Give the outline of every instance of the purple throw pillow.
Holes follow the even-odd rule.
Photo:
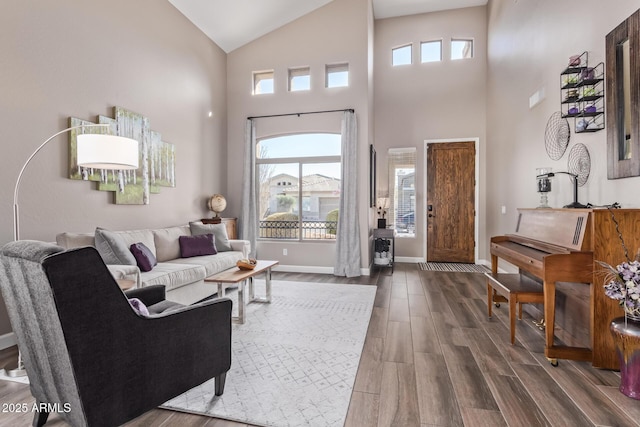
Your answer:
[[[131,306],[134,310],[135,312],[143,316],[149,316],[149,312],[147,307],[146,306],[142,301],[137,298],[128,299],[128,300]]]
[[[179,236],[179,241],[181,256],[183,258],[205,255],[213,255],[217,254],[217,250],[215,246],[214,238],[214,234],[202,234],[204,235],[190,236]]]
[[[136,260],[136,262],[141,271],[146,272],[151,271],[154,266],[158,264],[156,258],[151,251],[147,246],[140,242],[131,245],[130,250]]]

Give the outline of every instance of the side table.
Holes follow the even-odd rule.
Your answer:
[[[387,255],[386,259],[374,257],[374,265],[380,268],[389,267],[393,270],[395,259],[395,229],[381,228],[377,228],[373,230],[374,246],[374,253],[379,252],[377,249],[381,248],[387,250],[383,251],[391,255],[390,262]],[[382,261],[376,261],[376,259],[380,259]]]

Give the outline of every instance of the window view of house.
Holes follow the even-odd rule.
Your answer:
[[[310,67],[302,67],[300,68],[293,68],[289,69],[289,91],[304,91],[311,89]]]
[[[258,217],[259,239],[270,239],[320,240],[335,239],[341,186],[341,136],[337,134],[316,133],[318,134],[300,134],[264,139],[258,143],[256,164],[259,183]]]
[[[473,40],[467,39],[451,39],[451,60],[466,59],[473,57]]]
[[[394,66],[407,65],[412,64],[412,44],[407,45],[403,46],[393,49],[392,50],[392,65]]]
[[[416,152],[416,148],[407,148],[405,149],[390,149],[388,153],[389,177],[389,196],[391,201],[390,212],[390,216],[392,223],[392,227],[397,231],[397,237],[415,237],[415,229],[416,225],[415,218],[416,203],[415,194],[415,182]]]
[[[429,41],[421,43],[421,63],[434,62],[438,62],[442,60],[442,54],[441,52],[442,48],[442,43],[440,39],[435,41]]]
[[[274,93],[274,72],[272,69],[271,71],[257,72],[253,72],[253,95],[265,94],[269,94]]]
[[[349,67],[346,63],[344,64],[336,64],[326,65],[326,88],[347,87],[349,84]]]

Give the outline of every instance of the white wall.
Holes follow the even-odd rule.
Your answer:
[[[544,145],[544,134],[547,121],[553,112],[560,111],[560,72],[567,67],[569,56],[588,51],[590,64],[596,64],[605,59],[605,35],[640,7],[638,0],[621,0],[613,2],[604,2],[596,0],[534,1],[490,0],[488,7],[488,42],[487,163],[487,236],[514,232],[516,223],[516,208],[538,206],[540,198],[536,191],[535,168],[549,166],[556,171],[566,171],[568,154],[574,143],[584,143],[590,152],[591,162],[591,173],[585,186],[579,188],[579,202],[597,205],[619,202],[626,208],[640,208],[640,199],[637,193],[640,178],[607,180],[606,161],[606,130],[585,134],[575,134],[571,119],[571,137],[566,154],[558,161],[549,160]],[[573,201],[573,187],[568,177],[555,177],[549,199],[551,207],[560,207]],[[529,97],[541,88],[546,92],[546,98],[534,108],[529,109]],[[507,215],[500,215],[500,207],[507,206]]]
[[[22,164],[38,145],[51,135],[67,127],[69,116],[92,120],[98,115],[113,116],[113,106],[117,105],[145,115],[150,119],[151,128],[161,133],[165,141],[175,144],[177,188],[163,188],[161,194],[152,194],[148,206],[125,206],[112,204],[112,193],[95,191],[93,183],[68,180],[68,135],[62,136],[48,145],[30,165],[23,178],[20,195],[21,221],[21,238],[53,241],[57,233],[68,230],[86,232],[94,230],[96,226],[117,229],[169,226],[200,218],[206,213],[205,196],[226,190],[226,55],[168,2],[151,0],[96,2],[23,0],[3,2],[0,18],[0,119],[2,158],[0,197],[0,244],[13,240],[12,205],[14,183]],[[2,306],[0,312],[0,336],[11,329]]]
[[[387,152],[389,148],[417,147],[416,190],[416,238],[396,238],[396,256],[415,258],[423,258],[426,252],[425,231],[425,215],[423,179],[425,174],[424,161],[424,140],[479,138],[480,163],[479,244],[486,240],[484,223],[485,217],[485,199],[486,113],[486,7],[481,7],[468,8],[410,16],[377,20],[375,30],[375,142],[378,160],[378,191],[380,195],[388,194]],[[474,59],[450,61],[450,38],[472,38],[474,42]],[[420,63],[420,42],[442,39],[443,62]],[[413,42],[413,65],[391,66],[391,49]],[[480,259],[485,256],[484,251],[480,251]]]
[[[227,214],[240,217],[243,170],[245,119],[252,116],[353,108],[358,118],[359,188],[362,267],[368,266],[368,238],[370,209],[368,205],[368,150],[370,122],[369,54],[371,11],[370,0],[335,0],[327,5],[230,53],[228,57],[228,165]],[[279,260],[281,264],[313,267],[327,272],[334,266],[335,243],[272,242],[262,241],[257,244],[260,258]],[[341,133],[341,113],[330,113],[295,117],[257,119],[256,131],[258,138],[286,133],[295,133],[311,131]],[[349,62],[350,87],[328,89],[324,87],[325,64]],[[311,91],[287,92],[288,68],[309,66],[311,71]],[[275,93],[256,96],[252,95],[252,71],[275,70]],[[288,248],[288,256],[283,255],[283,248]]]

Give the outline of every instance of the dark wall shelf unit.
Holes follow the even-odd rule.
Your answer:
[[[590,67],[588,61],[588,52],[584,52],[580,55],[572,58],[568,67],[561,72],[561,108],[562,118],[574,118],[574,133],[595,132],[604,129],[604,63],[600,62],[595,67]]]

